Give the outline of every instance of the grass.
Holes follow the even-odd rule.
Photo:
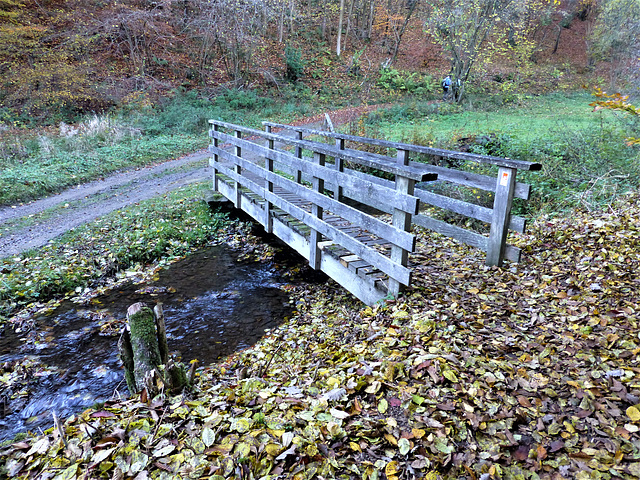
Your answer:
[[[75,125],[61,124],[57,127],[33,130],[11,129],[0,130],[0,206],[29,201],[59,192],[66,188],[93,180],[113,172],[151,164],[170,159],[204,148],[208,143],[208,119],[216,119],[261,128],[261,121],[271,119],[286,121],[312,113],[312,108],[292,96],[286,101],[278,102],[258,95],[252,91],[228,91],[211,100],[192,93],[180,93],[158,105],[139,104],[107,115],[91,115]]]
[[[637,136],[640,125],[627,116],[609,111],[595,111],[588,105],[594,98],[584,93],[570,94],[553,94],[527,98],[516,104],[497,104],[490,98],[472,98],[471,103],[473,107],[465,110],[456,105],[422,102],[399,104],[384,112],[368,115],[362,134],[455,150],[466,149],[472,152],[512,158],[541,163],[544,167],[541,172],[520,174],[519,179],[533,185],[533,198],[528,204],[517,202],[519,213],[533,215],[540,211],[555,212],[575,207],[598,208],[611,203],[621,194],[640,188],[640,157],[638,148],[625,146],[625,137]],[[478,164],[457,166],[478,172]]]
[[[207,143],[206,137],[191,135],[164,135],[155,137],[131,137],[116,143],[101,143],[97,139],[95,147],[84,150],[76,148],[66,139],[55,139],[47,149],[36,147],[23,157],[0,160],[0,204],[8,204],[28,201],[58,192],[67,187],[90,181],[115,171],[150,164],[180,156],[205,147]]]
[[[396,105],[382,114],[372,114],[369,120],[373,124],[377,124],[379,130],[387,138],[407,138],[407,128],[417,137],[429,137],[436,141],[444,142],[454,138],[492,132],[508,133],[525,141],[530,141],[548,134],[551,129],[562,129],[589,128],[600,123],[615,121],[616,116],[613,112],[601,111],[594,113],[589,104],[594,98],[587,94],[552,94],[536,97],[528,97],[520,103],[507,105],[495,104],[489,99],[473,99],[464,106],[417,101]]]
[[[0,322],[18,310],[37,302],[43,302],[70,294],[105,282],[124,270],[186,254],[194,249],[216,240],[220,229],[229,222],[223,214],[213,212],[202,199],[207,184],[189,186],[171,193],[107,215],[96,221],[72,230],[45,247],[0,261]]]

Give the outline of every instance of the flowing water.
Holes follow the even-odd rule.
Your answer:
[[[49,315],[35,319],[37,327],[27,336],[7,332],[0,339],[0,375],[21,374],[29,385],[22,396],[15,391],[5,392],[4,418],[0,419],[0,441],[23,431],[38,431],[52,426],[52,412],[63,418],[113,396],[128,395],[117,350],[118,332],[122,326],[129,306],[139,301],[152,306],[160,301],[163,305],[170,351],[181,358],[185,364],[196,358],[203,364],[211,363],[220,357],[248,347],[257,341],[267,329],[277,326],[290,312],[289,298],[280,287],[285,283],[270,264],[238,262],[225,247],[214,247],[186,258],[160,273],[158,280],[150,284],[126,286],[94,299],[87,305],[81,307],[70,302],[63,304]],[[15,368],[16,362],[23,364],[33,362],[34,366],[23,371]]]

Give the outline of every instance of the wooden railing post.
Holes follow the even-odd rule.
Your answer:
[[[499,169],[494,201],[491,226],[488,242],[486,265],[493,266],[500,266],[503,262],[506,246],[506,241],[510,219],[510,214],[514,195],[517,169],[505,167],[500,167]]]
[[[316,230],[312,228],[310,234],[310,238],[309,242],[310,246],[310,250],[309,263],[311,267],[317,270],[321,269],[321,252],[318,244],[322,241],[322,235]],[[324,180],[313,176],[312,183],[312,187],[314,191],[321,193],[324,191]],[[321,219],[323,216],[323,207],[313,203],[312,208],[312,214],[316,217]],[[314,152],[314,162],[321,166],[324,166],[326,157],[325,154],[317,153]]]
[[[273,206],[270,202],[265,200],[265,217],[264,226],[267,233],[273,233],[273,220],[271,214]],[[273,158],[265,158],[265,167],[269,173],[274,171],[274,162]],[[268,192],[273,193],[274,189],[273,183],[266,178],[266,188]],[[273,139],[268,139],[267,143],[268,148],[272,150],[276,147],[275,146]],[[272,127],[267,124],[266,129],[266,133],[272,133]]]
[[[240,184],[236,181],[234,181],[234,206],[237,208],[241,208],[241,195]],[[242,157],[242,150],[240,146],[236,145],[235,148],[235,156]],[[235,166],[235,172],[239,177],[242,173],[242,167],[236,163]],[[239,139],[242,137],[241,131],[237,130],[235,132],[235,137]]]
[[[342,172],[344,171],[344,158],[336,156],[335,159],[335,167],[337,171]],[[337,182],[334,188],[334,197],[337,201],[341,201],[343,196],[342,192],[342,188]],[[345,150],[345,140],[340,138],[335,140],[336,148],[340,150]]]
[[[218,193],[218,186],[219,188],[218,182],[217,171],[215,167],[214,165],[213,170],[213,190]],[[219,143],[218,139],[214,137],[213,140],[213,146],[217,148],[219,144]],[[218,132],[219,130],[219,125],[217,124],[213,124],[213,128],[214,132]],[[214,162],[218,163],[219,159],[219,158],[218,154],[214,154]]]
[[[297,146],[296,145],[295,152],[296,157],[301,159],[303,157],[302,148],[303,147]],[[296,176],[296,182],[298,183],[302,183],[302,172],[298,169]],[[303,132],[301,131],[295,131],[297,140],[302,140],[303,138]]]
[[[393,226],[408,233],[411,229],[412,215],[395,208],[392,219]],[[396,175],[395,186],[398,192],[408,195],[414,195],[415,181],[406,177]],[[391,251],[391,260],[405,267],[408,265],[408,251],[393,244]],[[409,152],[406,150],[397,150],[397,164],[404,166],[409,165]],[[389,280],[388,293],[394,296],[398,295],[402,285],[396,280],[390,277]]]

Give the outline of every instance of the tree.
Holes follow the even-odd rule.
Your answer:
[[[505,45],[507,40],[526,30],[530,23],[530,12],[546,0],[425,0],[431,12],[425,26],[428,33],[440,44],[450,57],[451,72],[457,92],[456,100],[460,101],[464,95],[465,84],[472,70],[482,55],[498,45]]]
[[[591,44],[590,53],[593,61],[606,60],[612,62],[612,70],[611,83],[613,87],[620,76],[625,75],[628,79],[637,81],[640,77],[639,63],[640,51],[640,2],[636,0],[603,0],[601,7],[601,12],[596,21],[591,37]]]
[[[272,2],[257,0],[219,0],[199,3],[199,10],[193,21],[188,26],[193,39],[201,44],[199,64],[202,74],[214,64],[222,63],[229,77],[239,84],[244,83],[249,75],[253,61],[253,54],[260,44],[270,22],[285,21],[281,18],[284,2]]]
[[[628,102],[629,96],[618,93],[610,94],[603,92],[600,88],[596,88],[593,94],[598,100],[589,104],[596,110],[605,109],[624,112],[640,119],[640,108],[633,105]],[[629,137],[625,140],[628,146],[636,145],[640,145],[640,138]]]
[[[339,57],[341,54],[342,32],[344,15],[345,4],[345,0],[340,0],[339,17],[338,23],[336,51],[336,55]]]

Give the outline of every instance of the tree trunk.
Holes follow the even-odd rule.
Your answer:
[[[143,303],[137,303],[130,306],[127,312],[128,327],[124,329],[118,344],[121,359],[125,369],[125,377],[127,385],[131,394],[146,390],[149,399],[166,387],[172,390],[182,389],[187,383],[186,371],[181,364],[176,364],[169,358],[164,317],[161,305],[156,305],[153,311]]]
[[[339,58],[341,54],[341,50],[342,30],[344,13],[345,5],[345,0],[340,0],[340,7],[338,27],[337,38],[336,54]]]
[[[155,318],[152,310],[141,303],[136,303],[129,307],[127,314],[130,331],[133,356],[134,368],[133,372],[136,383],[137,391],[142,390],[145,386],[144,381],[148,374],[156,369],[161,363],[161,358],[158,343]]]
[[[407,27],[412,15],[414,12],[418,3],[418,0],[413,0],[410,5],[410,7],[406,15],[403,23],[399,31],[396,35],[396,40],[392,56],[392,63],[396,63],[395,62],[397,58],[401,41]]]

